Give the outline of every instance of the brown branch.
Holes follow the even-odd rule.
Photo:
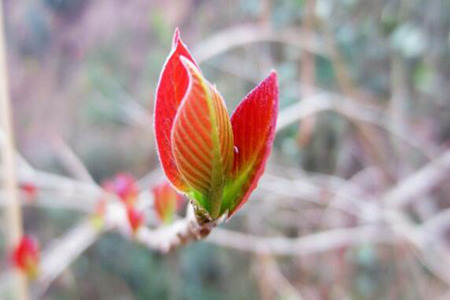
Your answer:
[[[210,233],[221,221],[221,219],[214,221],[198,222],[193,211],[192,206],[189,206],[187,217],[168,226],[163,226],[154,230],[151,230],[147,228],[142,228],[136,235],[136,241],[146,246],[151,249],[157,250],[163,253],[166,253],[174,249],[192,242],[206,238]]]

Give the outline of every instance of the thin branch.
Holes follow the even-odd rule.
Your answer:
[[[76,178],[84,182],[90,183],[96,185],[96,183],[90,174],[86,167],[80,159],[66,143],[62,139],[58,137],[54,137],[53,142],[54,145],[57,150],[57,154],[61,161],[64,165],[72,174]]]
[[[383,198],[384,203],[392,207],[398,208],[403,207],[415,200],[428,193],[437,185],[442,182],[447,178],[449,178],[450,172],[450,150],[447,150],[446,152],[436,159],[432,161],[411,175],[404,179],[395,187],[386,194]]]
[[[36,193],[35,199],[29,199],[29,195],[23,192],[23,197],[20,197],[20,204],[23,206],[35,206],[49,208],[53,208],[75,210],[86,213],[91,213],[94,211],[97,201],[97,200],[89,196],[77,195],[64,193],[59,191],[50,191],[42,190]],[[8,204],[8,199],[5,194],[4,191],[0,190],[0,207],[7,206]]]
[[[146,246],[151,249],[157,250],[163,253],[166,253],[173,249],[192,242],[194,241],[203,239],[209,235],[213,228],[223,221],[221,219],[214,221],[202,223],[199,223],[195,216],[192,206],[189,205],[187,216],[183,219],[176,222],[168,226],[163,226],[154,230],[151,230],[147,228],[142,228],[136,235],[136,241]]]
[[[268,281],[276,291],[281,299],[300,300],[304,299],[300,293],[289,281],[284,275],[281,271],[277,264],[275,260],[271,255],[267,254],[260,254],[258,257],[259,266],[265,274],[268,279]]]
[[[61,238],[57,240],[47,249],[43,253],[40,268],[40,275],[36,287],[36,291],[38,295],[42,296],[53,280],[75,260],[82,253],[90,246],[94,243],[101,231],[92,225],[91,220],[83,220]]]
[[[445,235],[450,226],[450,209],[444,209],[434,216],[425,222],[422,226],[422,231],[429,233],[432,233],[432,235],[439,236]]]
[[[379,127],[388,132],[423,155],[429,160],[433,159],[438,151],[435,147],[429,149],[422,147],[423,143],[415,137],[415,135],[405,129],[399,130],[400,126],[395,126],[394,121],[381,111],[373,107],[358,103],[347,98],[327,92],[320,92],[312,96],[304,99],[301,102],[294,104],[280,112],[277,124],[277,132],[282,130],[295,123],[311,115],[326,111],[333,111],[353,120],[370,124]]]
[[[249,25],[245,26],[240,26],[227,29],[218,33],[213,36],[206,39],[197,44],[193,49],[193,53],[196,58],[196,61],[200,63],[213,57],[239,47],[260,42],[276,42],[281,43],[295,47],[320,55],[325,56],[324,49],[317,41],[319,40],[317,36],[307,33],[302,32],[300,28],[285,28],[281,31],[254,25]]]
[[[381,228],[373,226],[366,226],[362,227],[334,229],[317,233],[302,237],[296,238],[275,237],[271,238],[254,236],[222,229],[215,229],[212,233],[205,241],[228,248],[253,253],[268,253],[272,255],[283,256],[300,256],[314,254],[328,251],[342,247],[348,247],[367,243],[378,244],[390,244],[400,242],[399,236],[385,228]]]

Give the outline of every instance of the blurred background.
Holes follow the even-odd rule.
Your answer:
[[[69,177],[73,175],[67,165],[67,150],[77,156],[98,184],[120,172],[127,172],[139,179],[159,167],[153,132],[152,117],[156,84],[164,62],[170,51],[173,32],[176,26],[208,80],[217,85],[231,111],[246,94],[274,68],[278,71],[280,83],[280,111],[277,136],[266,173],[248,204],[228,223],[221,225],[223,232],[165,255],[150,250],[113,232],[103,234],[50,284],[43,297],[47,299],[450,299],[450,68],[450,0],[334,0],[263,0],[112,1],[108,0],[3,0],[5,14],[7,55],[16,149],[35,170]],[[38,238],[43,249],[68,231],[93,210],[92,205],[83,206],[83,199],[76,200],[79,207],[58,207],[64,199],[48,192],[46,201],[59,205],[28,205],[23,208],[24,230]],[[0,274],[8,268],[6,240],[7,225],[0,228]],[[151,180],[141,188],[148,189],[155,183]]]

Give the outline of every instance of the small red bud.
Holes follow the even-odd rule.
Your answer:
[[[27,236],[23,236],[19,243],[14,250],[12,254],[12,258],[14,266],[18,269],[25,273],[30,279],[34,279],[38,276],[39,270],[40,251],[39,246],[37,242],[33,237]]]
[[[180,209],[183,203],[183,197],[179,194],[176,191],[166,180],[153,188],[154,201],[154,205],[155,211],[161,222],[168,224],[172,222],[175,214],[178,209]]]
[[[96,204],[96,205],[94,213],[91,218],[92,223],[95,227],[99,229],[103,226],[104,222],[104,218],[106,211],[107,198],[104,196],[102,196],[98,201]]]
[[[132,176],[128,174],[123,173],[117,175],[111,180],[106,181],[103,185],[103,188],[108,192],[116,194],[122,201],[128,205],[132,205],[136,200],[138,196],[139,190],[135,180]]]
[[[96,215],[102,217],[103,217],[106,211],[106,200],[103,196],[102,198],[100,198],[96,205],[95,212]]]
[[[37,196],[37,188],[35,184],[30,182],[25,182],[20,184],[20,189],[24,194],[27,198],[29,200],[35,200]]]
[[[133,233],[136,233],[143,224],[144,222],[144,217],[143,213],[136,210],[136,208],[129,206],[127,208],[127,215],[130,227]]]

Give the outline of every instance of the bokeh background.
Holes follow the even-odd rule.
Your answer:
[[[236,217],[221,227],[254,236],[294,239],[323,234],[323,239],[315,239],[297,254],[279,256],[263,251],[244,251],[212,241],[201,241],[164,256],[124,238],[119,233],[106,233],[84,252],[53,282],[45,293],[46,299],[449,299],[450,270],[448,212],[450,205],[449,165],[450,125],[450,2],[445,0],[334,0],[271,0],[187,1],[53,0],[4,0],[10,88],[17,150],[35,169],[71,177],[63,153],[70,147],[99,184],[119,172],[129,172],[139,179],[158,167],[152,123],[155,88],[161,69],[170,50],[173,31],[179,26],[183,39],[199,62],[206,78],[217,85],[231,111],[245,94],[273,69],[278,71],[280,82],[280,122],[284,127],[278,132],[266,175],[248,204]],[[87,214],[82,210],[35,206],[23,208],[25,231],[38,237],[44,249]],[[344,235],[353,234],[345,229],[367,225],[375,226],[379,233],[354,241],[347,235],[337,246],[320,248],[321,243],[327,243],[327,232],[341,230]],[[0,271],[7,269],[6,228],[0,229]],[[396,231],[396,223],[387,217],[384,209],[393,211],[406,219],[410,229]],[[380,244],[378,236],[394,235]],[[53,202],[64,201],[55,196]]]

